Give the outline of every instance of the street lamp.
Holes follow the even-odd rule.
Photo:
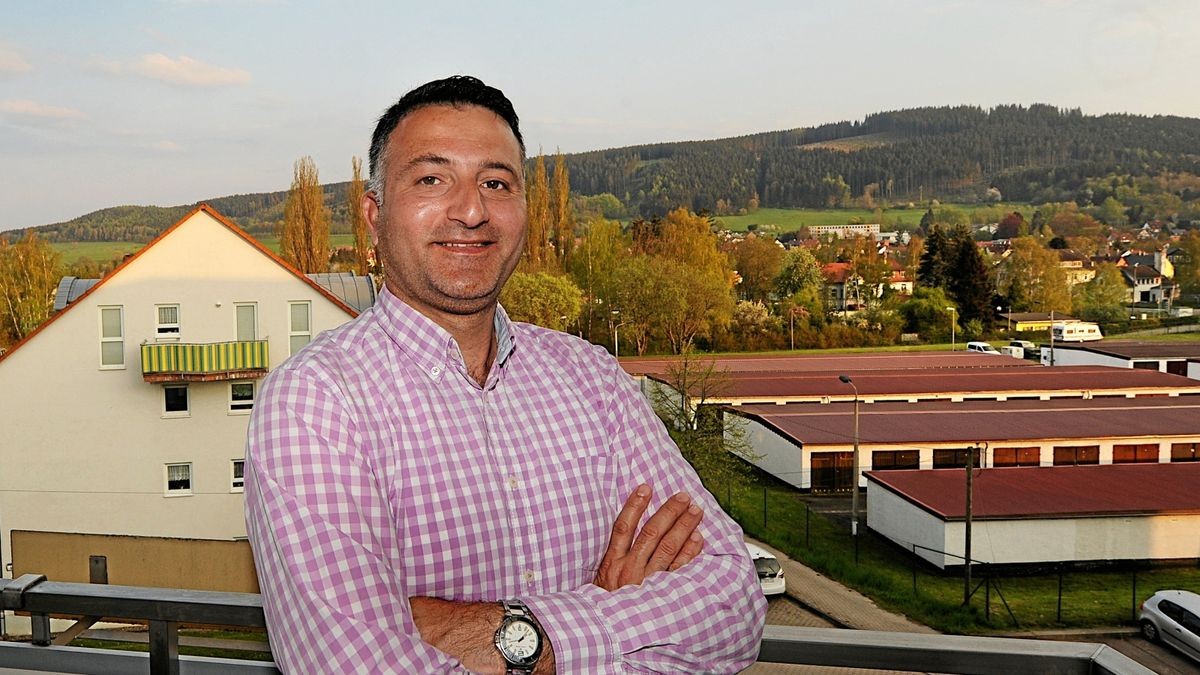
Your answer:
[[[859,421],[859,397],[857,388],[849,376],[842,374],[838,377],[842,383],[850,385],[854,392],[854,424],[852,470],[852,510],[851,533],[856,545],[857,552],[859,485],[859,450],[860,444]]]
[[[1007,331],[1011,337],[1012,328],[1011,321],[1011,305],[1009,305],[1008,312],[1006,315],[1007,323]],[[997,306],[997,313],[1004,311],[1002,306]]]
[[[620,314],[620,310],[611,310],[610,324],[613,326],[614,358],[619,358],[619,335],[618,330],[621,324],[618,322]]]
[[[952,337],[952,351],[955,351],[956,339],[956,308],[952,306],[946,308],[951,314],[952,319],[951,323]]]

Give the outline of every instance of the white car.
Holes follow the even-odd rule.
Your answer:
[[[966,347],[967,351],[970,351],[982,353],[999,355],[1000,353],[997,349],[987,342],[975,341],[967,343]]]
[[[1151,642],[1161,642],[1200,662],[1200,595],[1192,592],[1180,590],[1163,590],[1157,592],[1142,604],[1139,619],[1142,635]]]
[[[783,594],[787,588],[783,570],[777,558],[762,548],[746,542],[746,547],[755,566],[764,595],[771,596]]]

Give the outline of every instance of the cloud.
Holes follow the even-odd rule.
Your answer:
[[[145,146],[149,149],[165,152],[180,152],[184,150],[183,146],[175,142],[167,140],[163,140],[148,144]]]
[[[69,108],[48,105],[25,99],[8,99],[0,102],[0,113],[27,118],[35,118],[53,120],[65,120],[86,119],[87,115],[81,111]]]
[[[225,68],[208,64],[194,59],[185,55],[175,59],[161,53],[145,54],[134,63],[126,65],[110,62],[95,62],[97,66],[110,73],[122,73],[127,72],[144,77],[172,84],[188,86],[211,87],[245,84],[251,80],[249,72],[239,68]]]
[[[4,43],[0,43],[0,74],[4,75],[17,74],[28,72],[32,70],[32,66],[15,50]]]

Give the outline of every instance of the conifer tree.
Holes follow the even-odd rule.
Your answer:
[[[940,224],[934,223],[930,227],[924,246],[917,273],[917,280],[920,285],[928,287],[946,287],[946,274],[947,252],[949,248],[949,242]]]

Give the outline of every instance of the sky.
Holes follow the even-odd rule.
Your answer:
[[[1195,0],[860,0],[848,3],[810,0],[530,2],[324,2],[293,0],[182,0],[108,1],[0,0],[0,230],[61,222],[105,207],[129,204],[171,206],[234,194],[286,190],[297,158],[313,156],[323,183],[349,180],[352,156],[365,157],[375,120],[404,92],[428,80],[452,74],[470,73],[503,90],[515,103],[530,152],[574,152],[654,142],[719,138],[854,119],[880,111],[935,105],[1049,104],[1095,114],[1123,112],[1199,117],[1200,3]]]

